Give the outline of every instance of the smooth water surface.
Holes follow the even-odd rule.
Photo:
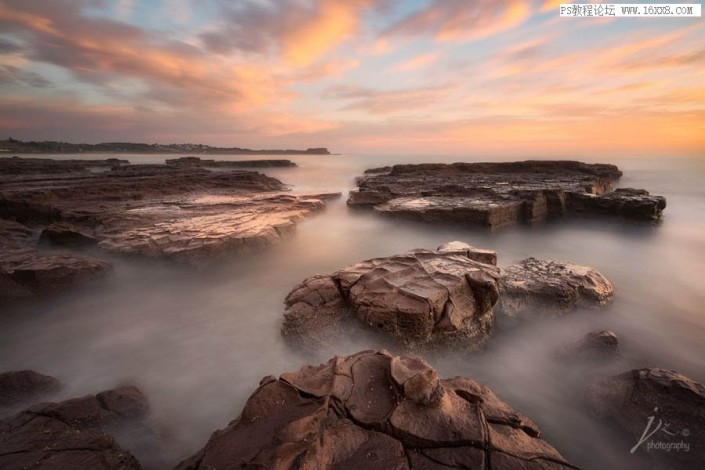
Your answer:
[[[342,191],[344,197],[299,226],[294,237],[255,255],[227,257],[200,271],[157,262],[113,259],[116,269],[114,277],[68,294],[22,306],[4,307],[0,320],[0,370],[32,369],[58,377],[69,386],[60,398],[98,392],[125,382],[138,383],[151,400],[153,422],[162,438],[135,446],[135,435],[127,444],[148,466],[167,469],[203,446],[211,433],[234,419],[263,376],[297,369],[306,363],[320,363],[335,355],[388,346],[375,336],[356,332],[334,349],[309,353],[291,348],[280,336],[284,297],[294,285],[310,275],[331,272],[359,260],[399,253],[416,248],[434,248],[447,241],[458,240],[499,251],[501,267],[530,256],[569,261],[596,267],[615,283],[616,296],[607,309],[579,311],[565,316],[513,325],[500,324],[485,353],[433,352],[424,356],[443,376],[468,375],[492,388],[498,395],[538,423],[548,441],[573,462],[586,468],[630,468],[636,465],[629,447],[585,414],[582,398],[586,384],[597,377],[638,367],[670,367],[701,382],[705,379],[705,288],[705,164],[704,160],[633,158],[613,161],[626,173],[619,185],[646,189],[669,199],[661,224],[641,224],[619,219],[563,220],[491,233],[471,228],[434,226],[381,218],[369,211],[350,211],[345,204],[347,193],[364,169],[392,164],[431,161],[474,161],[458,158],[382,157],[332,155],[291,157],[300,167],[262,171],[291,185],[298,192]],[[604,363],[564,364],[555,358],[555,349],[589,331],[608,328],[618,333],[623,351],[618,359]],[[125,156],[134,163],[163,161],[166,156]],[[252,159],[248,156],[214,157],[218,159]]]

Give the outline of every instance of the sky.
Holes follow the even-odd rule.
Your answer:
[[[98,143],[120,141],[203,144],[257,148],[293,148],[326,147],[338,153],[382,154],[553,155],[705,156],[705,24],[702,18],[559,18],[558,1],[541,0],[0,0],[0,138]]]

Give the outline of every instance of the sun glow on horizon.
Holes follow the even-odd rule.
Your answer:
[[[542,0],[416,0],[404,3],[387,0],[249,0],[240,2],[155,0],[140,2],[120,0],[0,0],[0,130],[7,136],[27,140],[186,142],[259,148],[327,146],[334,152],[358,153],[511,154],[577,155],[598,152],[614,155],[705,155],[705,25],[700,18],[618,18],[613,20],[558,18],[557,2]]]

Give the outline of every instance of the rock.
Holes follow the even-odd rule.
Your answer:
[[[218,168],[254,168],[283,167],[297,167],[295,163],[289,160],[281,159],[248,160],[228,161],[204,160],[198,157],[182,157],[175,159],[167,159],[165,163],[168,165],[189,166],[215,167]]]
[[[0,374],[0,416],[7,414],[7,411],[11,411],[16,409],[21,406],[30,404],[38,401],[52,394],[57,392],[62,388],[62,384],[55,378],[29,370],[23,370],[21,371],[13,371]]]
[[[48,226],[43,238],[62,243],[91,242],[96,239],[99,248],[116,253],[163,258],[191,264],[200,264],[226,252],[247,252],[272,245],[291,233],[303,218],[324,208],[326,200],[341,194],[288,195],[286,186],[276,179],[251,171],[210,171],[199,165],[180,164],[160,165],[104,165],[100,171],[88,171],[85,165],[58,161],[33,163],[33,159],[0,159],[0,216],[26,224]],[[5,168],[11,168],[22,166],[20,173],[2,173]]]
[[[143,416],[146,409],[146,399],[135,387],[127,387],[105,392],[98,395],[73,399],[58,403],[46,403],[34,406],[10,418],[0,421],[0,468],[11,470],[28,468],[59,469],[87,468],[113,470],[141,469],[140,465],[132,455],[121,448],[110,435],[106,433],[106,428]]]
[[[566,345],[559,349],[558,356],[566,359],[585,358],[603,358],[615,355],[619,353],[619,341],[617,335],[611,331],[607,330],[589,332],[578,341]]]
[[[621,432],[633,453],[651,459],[655,468],[691,469],[699,468],[705,460],[705,387],[685,376],[673,371],[655,368],[651,369],[637,369],[595,382],[589,387],[587,395],[588,403],[594,414]]]
[[[52,293],[92,280],[103,277],[112,271],[111,265],[107,262],[86,256],[69,254],[55,255],[44,255],[36,250],[37,241],[32,230],[17,222],[0,219],[0,300],[14,300]]]
[[[614,289],[609,280],[593,268],[570,263],[528,258],[505,269],[500,280],[500,301],[498,305],[498,311],[509,317],[523,316],[529,313],[550,314],[560,314],[579,306],[585,307],[606,305],[611,299]]]
[[[452,241],[444,244],[438,247],[438,251],[443,252],[455,253],[464,255],[471,259],[479,262],[496,266],[497,264],[497,252],[490,250],[476,248],[466,243],[458,241]]]
[[[614,192],[600,195],[586,193],[571,195],[571,208],[573,212],[583,214],[615,215],[638,220],[656,220],[660,218],[662,212],[666,207],[666,199],[661,196],[652,196],[644,190],[629,188],[618,188]]]
[[[368,260],[343,269],[328,276],[313,276],[294,288],[285,299],[286,309],[284,316],[283,334],[309,346],[317,345],[330,334],[332,339],[344,329],[341,322],[352,313],[357,319],[401,341],[409,347],[455,342],[471,349],[478,349],[486,341],[494,323],[493,307],[498,298],[499,269],[491,265],[474,261],[466,250],[457,251],[440,251],[416,250],[400,255]]]
[[[69,247],[83,247],[96,245],[99,241],[92,236],[83,232],[79,229],[69,226],[68,227],[55,224],[44,229],[40,236],[40,240],[49,243],[53,245]]]
[[[365,351],[348,357],[336,357],[317,367],[307,366],[296,372],[284,374],[278,379],[267,378],[248,400],[240,416],[222,430],[215,432],[203,449],[179,465],[177,469],[248,468],[329,468],[402,469],[487,468],[487,462],[494,462],[492,468],[559,469],[574,468],[549,444],[543,440],[532,422],[500,400],[489,390],[468,378],[440,380],[433,369],[418,357],[394,357],[386,352]]]
[[[518,223],[527,223],[573,215],[617,215],[643,220],[658,219],[665,208],[665,199],[642,190],[626,189],[612,190],[614,182],[623,175],[615,165],[589,164],[573,161],[525,161],[521,162],[399,165],[369,170],[358,181],[359,190],[350,192],[348,206],[373,208],[380,214],[404,217],[427,222],[454,222],[496,228]]]

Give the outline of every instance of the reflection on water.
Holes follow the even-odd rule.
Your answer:
[[[502,267],[529,256],[567,260],[596,267],[616,284],[615,302],[605,310],[580,311],[566,317],[513,325],[500,325],[486,353],[478,355],[448,351],[425,355],[443,376],[471,375],[540,424],[546,438],[571,460],[587,468],[628,468],[634,464],[626,446],[583,412],[581,397],[585,384],[595,377],[639,367],[673,368],[701,382],[705,379],[701,358],[705,357],[705,290],[701,289],[705,278],[705,186],[705,166],[701,161],[630,159],[615,162],[626,172],[621,186],[641,187],[668,198],[668,207],[661,225],[643,225],[621,220],[563,221],[490,233],[470,228],[430,226],[380,218],[369,212],[349,211],[345,204],[345,195],[365,168],[428,159],[332,156],[291,157],[300,165],[294,169],[268,169],[263,172],[283,180],[298,192],[343,191],[344,199],[330,202],[326,211],[302,223],[292,239],[259,254],[223,259],[207,269],[197,271],[161,263],[115,259],[116,271],[113,278],[64,296],[5,311],[0,319],[0,371],[29,368],[59,377],[70,387],[62,396],[93,393],[126,381],[139,383],[151,400],[154,418],[169,445],[163,453],[133,448],[151,466],[167,467],[197,450],[215,429],[223,427],[237,414],[262,377],[298,368],[305,363],[320,363],[333,355],[386,346],[375,336],[357,332],[333,350],[304,352],[290,348],[279,335],[284,298],[292,286],[311,274],[330,272],[360,260],[420,248],[431,248],[455,239],[498,251]],[[619,359],[603,364],[564,364],[554,357],[555,348],[592,330],[608,328],[618,333],[624,351]],[[164,156],[130,157],[133,162],[163,161]]]

